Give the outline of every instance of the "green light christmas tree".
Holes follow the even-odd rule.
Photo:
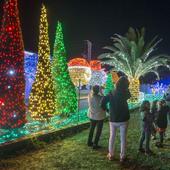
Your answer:
[[[52,66],[52,72],[54,79],[55,96],[56,108],[56,113],[59,114],[68,116],[69,114],[74,113],[77,111],[77,107],[78,105],[77,100],[77,96],[75,87],[72,82],[70,77],[68,69],[66,56],[66,52],[63,40],[62,26],[60,22],[58,22],[56,34],[56,39],[55,39],[53,55]]]
[[[106,86],[104,91],[104,95],[106,95],[110,93],[110,92],[114,90],[115,86],[112,79],[112,75],[113,74],[109,73],[106,81]]]

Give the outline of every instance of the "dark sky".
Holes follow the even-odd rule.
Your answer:
[[[50,38],[51,50],[52,52],[55,34],[56,24],[59,19],[62,22],[64,27],[64,33],[65,43],[69,57],[73,57],[82,53],[84,48],[84,40],[91,40],[93,43],[93,54],[92,58],[96,58],[102,51],[102,47],[106,45],[110,45],[111,43],[110,37],[116,33],[124,35],[127,31],[130,26],[137,28],[144,26],[147,32],[146,36],[148,40],[154,37],[153,36],[157,35],[161,38],[163,38],[163,40],[159,46],[160,47],[158,52],[170,54],[170,2],[167,0],[162,0],[157,2],[156,0],[90,0],[92,1],[84,0],[19,0],[19,6],[21,23],[23,34],[24,39],[25,49],[30,51],[37,52],[38,37],[39,29],[39,21],[41,4],[43,1],[46,6],[48,11],[49,30]],[[0,4],[2,5],[3,0],[2,0]]]

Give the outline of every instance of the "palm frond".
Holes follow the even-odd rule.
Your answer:
[[[106,63],[114,66],[117,71],[121,71],[123,72],[130,77],[138,78],[143,75],[149,72],[153,72],[156,74],[155,68],[159,67],[160,66],[165,66],[170,67],[170,66],[167,65],[168,60],[170,63],[170,57],[166,55],[159,55],[155,56],[151,54],[156,48],[158,44],[163,40],[161,39],[157,40],[159,36],[155,36],[150,42],[146,44],[144,40],[145,33],[145,29],[143,27],[140,31],[136,29],[136,30],[132,28],[129,28],[128,32],[125,37],[118,34],[115,34],[112,38],[114,45],[113,47],[108,46],[103,48],[106,49],[110,51],[110,52],[102,54],[99,57],[102,61]]]

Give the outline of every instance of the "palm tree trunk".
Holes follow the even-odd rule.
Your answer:
[[[131,98],[128,100],[131,102],[138,102],[139,94],[139,88],[140,82],[139,84],[139,79],[135,78],[131,78],[133,79],[129,79],[130,83],[129,88],[131,94]]]

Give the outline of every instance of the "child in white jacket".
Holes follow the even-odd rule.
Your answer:
[[[92,146],[94,148],[92,149],[97,149],[101,147],[98,144],[102,131],[103,126],[103,122],[106,116],[106,115],[105,111],[101,108],[101,101],[103,97],[100,93],[100,87],[96,85],[92,87],[92,90],[88,97],[88,101],[89,107],[88,112],[88,116],[90,119],[90,130],[88,140],[88,146]],[[93,140],[93,136],[94,132],[96,125],[97,127],[97,129],[94,141]]]

